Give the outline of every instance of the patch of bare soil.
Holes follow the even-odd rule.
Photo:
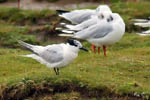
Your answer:
[[[81,100],[89,100],[93,98],[100,100],[100,99],[105,98],[107,99],[105,100],[145,100],[145,98],[141,96],[137,97],[133,96],[134,95],[129,95],[125,94],[123,95],[117,94],[112,91],[106,87],[100,88],[90,88],[86,85],[84,86],[80,86],[79,83],[68,83],[70,82],[59,84],[54,84],[49,81],[50,82],[45,82],[37,83],[31,80],[27,80],[29,81],[21,82],[20,84],[9,87],[10,86],[0,86],[0,100],[79,100],[77,99],[81,98]],[[64,95],[65,97],[66,98],[71,98],[73,97],[74,99],[63,99]],[[49,99],[42,99],[44,98],[51,98]],[[73,94],[75,93],[75,95],[74,96],[70,96],[73,95]],[[66,97],[67,95],[71,95],[67,97]],[[60,98],[57,98],[58,97]]]
[[[89,97],[85,95],[82,95],[78,92],[72,91],[68,93],[57,93],[53,95],[50,94],[44,95],[37,97],[34,96],[26,99],[27,100],[138,100],[138,98],[131,97],[125,96],[127,97],[118,97],[120,96],[116,97],[103,97],[101,98]]]

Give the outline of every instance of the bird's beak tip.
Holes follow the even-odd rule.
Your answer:
[[[88,49],[87,49],[83,47],[79,49],[86,51],[87,53],[88,51]]]

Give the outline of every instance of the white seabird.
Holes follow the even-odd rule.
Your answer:
[[[75,25],[67,25],[66,23],[65,27],[69,29],[69,30],[78,31],[85,29],[91,26],[96,24],[100,21],[104,19],[104,17],[103,13],[99,13],[101,14],[93,15],[92,14],[91,18],[79,24]]]
[[[23,55],[24,57],[28,57],[32,58],[36,60],[42,64],[44,64],[49,68],[54,68],[54,70],[57,76],[59,73],[59,68],[64,67],[71,63],[78,55],[78,53],[80,49],[85,51],[89,51],[87,49],[83,48],[82,44],[78,41],[77,40],[69,39],[67,42],[67,44],[62,43],[60,44],[55,44],[46,46],[42,46],[32,45],[19,40],[18,42],[24,47],[33,52],[32,53],[32,54],[27,55]]]
[[[98,6],[95,10],[89,9],[76,10],[70,11],[56,10],[59,15],[60,16],[66,19],[67,20],[68,20],[74,24],[79,24],[85,21],[86,20],[90,19],[92,15],[95,15],[100,12],[105,11],[112,12],[108,5],[102,5]]]
[[[125,32],[125,24],[123,20],[120,16],[120,15],[116,13],[113,13],[104,12],[108,14],[107,15],[107,17],[105,17],[106,14],[105,15],[103,11],[103,13],[105,18],[105,19],[100,21],[96,24],[92,25],[89,27],[77,32],[75,32],[73,37],[76,38],[83,39],[88,41],[92,44],[93,44],[98,47],[98,51],[99,51],[101,46],[103,46],[104,54],[105,57],[106,55],[106,46],[109,45],[110,45],[120,40],[124,34]],[[109,17],[108,15],[109,13]]]

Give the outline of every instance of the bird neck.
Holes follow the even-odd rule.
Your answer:
[[[74,46],[70,46],[72,45],[67,44],[69,50],[70,50],[75,53],[78,53],[79,52],[79,48]]]

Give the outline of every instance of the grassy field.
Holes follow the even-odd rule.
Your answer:
[[[120,3],[116,4],[112,4],[113,11],[117,12],[121,14],[125,20],[127,27],[127,32],[121,40],[117,43],[112,45],[107,48],[107,57],[103,57],[103,50],[100,55],[98,54],[94,54],[91,50],[88,53],[80,51],[78,58],[71,64],[66,67],[67,68],[60,69],[60,76],[55,75],[53,69],[49,69],[43,65],[32,59],[28,58],[21,57],[20,55],[29,54],[30,52],[25,50],[20,47],[16,40],[22,40],[29,43],[36,44],[44,45],[54,43],[49,41],[45,42],[38,41],[35,33],[34,34],[30,31],[35,25],[42,22],[36,19],[41,19],[46,21],[50,19],[52,20],[51,15],[52,13],[56,16],[53,11],[49,13],[49,10],[44,10],[40,12],[35,11],[21,10],[15,8],[11,8],[0,10],[0,75],[0,100],[6,100],[6,98],[13,99],[18,99],[37,100],[32,98],[32,96],[39,97],[38,100],[52,100],[52,99],[59,100],[63,100],[60,98],[69,98],[69,100],[94,100],[98,99],[107,100],[114,100],[114,98],[122,98],[120,100],[131,100],[146,99],[150,98],[150,58],[150,36],[142,37],[138,35],[133,31],[137,31],[129,19],[136,17],[140,17],[143,15],[149,16],[150,14],[146,9],[146,6],[150,7],[150,3],[139,3],[136,5],[131,3],[127,3],[123,4]],[[85,41],[82,44],[90,50],[90,44]],[[51,26],[53,22],[50,22],[45,25],[45,28]],[[15,20],[18,16],[24,16],[19,19]],[[15,12],[13,16],[11,16],[10,12]],[[23,21],[23,25],[20,23]],[[38,29],[36,32],[39,32]]]
[[[48,9],[43,10],[39,11],[28,10],[24,10],[16,8],[10,8],[0,7],[0,21],[4,21],[8,23],[20,25],[28,25],[26,26],[35,25],[50,25],[52,27],[56,24],[54,23],[59,23],[60,19],[60,18],[57,17],[56,12]],[[131,3],[133,2],[128,3],[124,3],[118,2],[120,3],[116,3],[110,4],[110,6],[113,12],[116,12],[120,14],[123,18],[126,24],[126,32],[133,32],[141,30],[141,28],[140,27],[136,27],[134,26],[132,21],[130,20],[133,18],[143,18],[149,17],[150,13],[147,9],[150,9],[150,2],[143,2]],[[96,7],[94,6],[90,6],[86,8],[95,9]],[[86,9],[84,8],[77,8],[80,9]]]
[[[104,89],[108,89],[110,93],[113,92],[120,94],[123,94],[150,95],[150,61],[149,63],[150,55],[150,51],[149,53],[150,47],[150,37],[141,37],[135,34],[126,34],[120,42],[109,47],[107,53],[108,53],[107,57],[104,57],[102,52],[100,55],[96,54],[96,55],[91,52],[91,51],[88,53],[80,52],[78,58],[71,64],[65,68],[64,68],[60,70],[60,75],[56,76],[53,70],[54,69],[49,69],[32,59],[19,56],[20,55],[29,54],[30,52],[22,50],[23,49],[15,49],[1,48],[0,51],[0,59],[1,63],[0,64],[1,68],[0,73],[0,84],[6,85],[7,83],[10,87],[11,86],[24,83],[25,84],[31,81],[32,81],[36,83],[40,83],[44,81],[49,82],[55,85],[62,84],[60,85],[71,84],[79,85],[79,87],[86,87],[89,89],[95,89],[93,88],[101,89],[108,92],[108,91]],[[86,42],[82,43],[87,47],[90,45]]]

